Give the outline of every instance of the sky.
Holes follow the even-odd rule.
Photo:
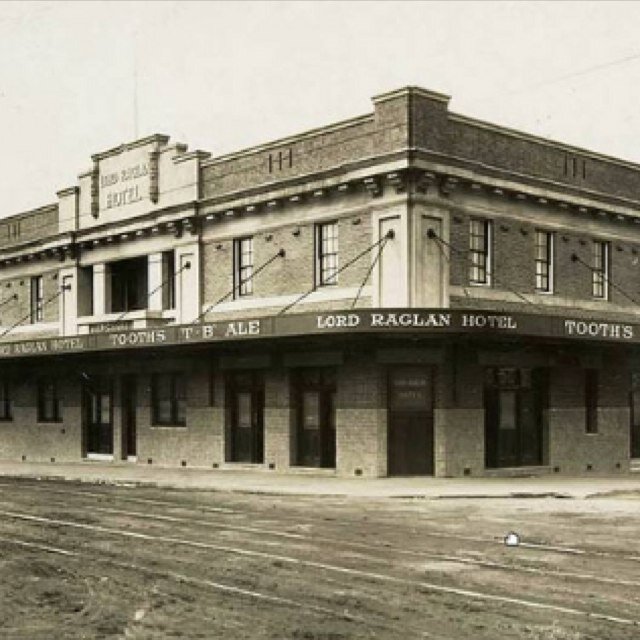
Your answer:
[[[372,96],[410,84],[449,94],[451,111],[640,163],[640,3],[632,2],[243,2],[144,2],[0,2],[0,218],[54,202],[58,190],[76,184],[77,175],[90,167],[92,154],[153,133],[164,133],[194,149],[203,149],[217,156],[373,111]]]

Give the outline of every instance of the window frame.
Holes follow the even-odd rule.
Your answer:
[[[58,381],[52,377],[39,378],[37,384],[37,419],[38,423],[59,423],[63,421],[62,410],[62,403],[58,386]],[[52,390],[51,398],[46,398],[45,393],[48,389]]]
[[[555,271],[554,266],[555,234],[551,231],[536,228],[534,238],[534,253],[535,275],[535,289],[537,293],[550,294],[554,293],[554,279]],[[546,237],[546,242],[543,246],[538,242],[541,236]],[[539,247],[544,249],[545,256],[541,258],[538,252]],[[546,286],[543,285],[546,279]]]
[[[184,372],[160,372],[152,374],[151,387],[152,415],[152,426],[186,427],[186,412],[187,392]],[[159,398],[159,386],[160,382],[163,378],[168,382],[169,390],[168,398]],[[160,417],[159,402],[162,400],[169,402],[169,417],[166,419]],[[179,404],[182,403],[182,411]]]
[[[30,324],[36,324],[44,321],[44,279],[42,275],[31,276],[30,283]]]
[[[253,236],[247,236],[234,239],[233,263],[233,281],[234,285],[233,294],[234,299],[251,296],[254,292],[254,255]],[[250,256],[250,262],[245,262],[246,256]],[[245,250],[248,245],[249,251]]]
[[[603,240],[593,240],[592,251],[592,297],[601,300],[609,300],[610,290],[609,284],[610,282],[610,242]]]
[[[492,286],[493,274],[493,267],[492,263],[493,259],[492,243],[493,239],[493,221],[489,219],[472,217],[469,222],[469,268],[468,277],[470,286],[483,286],[488,287]],[[474,246],[474,238],[483,238],[482,247],[478,248]],[[474,225],[482,225],[483,232],[481,236],[474,232]],[[483,274],[483,279],[476,278],[481,274]],[[482,260],[476,260],[476,257],[482,257]]]
[[[0,421],[13,421],[13,401],[11,395],[11,384],[9,380],[5,378],[0,378]]]
[[[317,287],[334,286],[338,285],[339,257],[339,220],[332,220],[316,224],[315,231],[315,262],[314,266],[315,276],[315,283]],[[334,230],[332,234],[326,233],[330,230]]]

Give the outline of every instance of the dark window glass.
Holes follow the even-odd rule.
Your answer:
[[[10,385],[8,381],[0,379],[0,420],[12,420],[12,401],[10,393]]]
[[[111,312],[121,312],[148,309],[148,260],[146,256],[114,262],[109,265],[109,269],[111,289]]]
[[[490,253],[491,239],[491,224],[490,220],[473,219],[470,222],[469,268],[469,279],[471,284],[480,284],[489,285],[491,277]]]
[[[594,369],[588,369],[585,373],[585,398],[586,416],[585,431],[589,434],[594,434],[598,433],[598,389],[599,385],[598,374],[598,370]]]
[[[338,222],[331,222],[317,225],[316,252],[316,274],[317,282],[318,286],[334,285],[338,283],[339,253]]]
[[[152,380],[152,390],[153,420],[154,424],[163,425],[182,426],[186,425],[186,387],[183,373],[163,373],[153,375]]]
[[[62,404],[59,396],[59,392],[56,380],[52,378],[48,378],[39,380],[38,387],[38,422],[58,422],[62,420]]]
[[[44,293],[43,276],[35,276],[31,278],[31,291],[30,313],[31,323],[43,322],[43,313]]]
[[[535,233],[535,283],[536,291],[548,293],[552,292],[553,247],[553,234],[550,232],[537,230]]]
[[[253,273],[254,267],[253,244],[253,238],[248,237],[235,240],[234,245],[234,297],[253,295]]]
[[[593,297],[601,299],[608,299],[609,294],[608,289],[610,275],[609,272],[609,244],[604,241],[593,241],[592,289]]]

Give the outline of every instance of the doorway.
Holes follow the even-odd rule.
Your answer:
[[[295,445],[294,459],[296,465],[308,467],[327,468],[335,468],[336,462],[336,391],[335,370],[328,368],[302,369],[293,372],[294,379],[293,383],[296,426],[294,437]]]
[[[255,463],[259,464],[264,462],[264,385],[262,374],[255,372],[236,372],[228,375],[226,388],[227,406],[227,420],[226,457],[229,462]]]
[[[433,371],[424,367],[407,367],[390,370],[388,382],[388,434],[387,438],[388,452],[388,475],[433,475],[434,471]]]
[[[125,375],[122,379],[122,459],[135,461],[137,457],[137,435],[136,418],[137,396],[137,379],[135,375]]]
[[[487,468],[504,468],[524,466],[537,466],[543,464],[543,430],[544,410],[546,406],[546,378],[544,370],[537,370],[513,368],[488,368],[486,372],[484,396],[485,412],[485,462]]]
[[[86,452],[87,457],[113,456],[113,389],[112,378],[105,376],[86,376],[83,385],[83,411]]]

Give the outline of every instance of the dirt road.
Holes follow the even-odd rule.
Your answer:
[[[420,500],[266,496],[1,479],[0,484],[0,637],[9,639],[134,638],[197,638],[327,640],[382,638],[608,640],[640,638],[640,501],[634,493],[589,500],[534,499]],[[521,546],[505,547],[502,538],[512,529],[521,536]]]

